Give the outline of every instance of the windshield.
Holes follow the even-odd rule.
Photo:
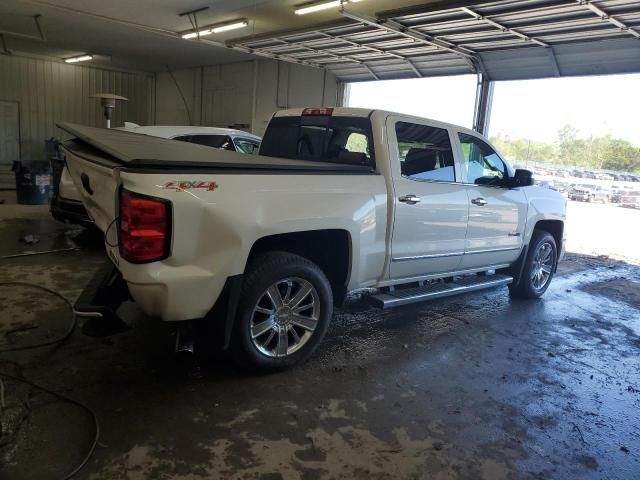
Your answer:
[[[260,142],[255,140],[244,138],[234,138],[233,140],[236,147],[236,150],[242,153],[251,154],[257,154],[260,146]]]
[[[290,117],[273,117],[268,127],[260,147],[260,155],[293,159],[316,161],[345,164],[375,166],[370,122],[368,118],[323,116],[312,116]]]

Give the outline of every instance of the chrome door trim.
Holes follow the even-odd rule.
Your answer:
[[[510,247],[506,248],[490,249],[478,250],[469,252],[465,252],[465,255],[488,253],[500,252],[509,251],[521,250],[521,246],[517,247]]]
[[[417,260],[425,259],[438,258],[467,255],[498,252],[509,251],[521,250],[522,247],[507,247],[509,248],[490,249],[480,250],[468,252],[455,252],[439,254],[433,254],[413,256],[400,257],[396,257],[392,258],[392,262],[397,262]]]
[[[452,253],[434,254],[420,255],[414,256],[398,257],[392,258],[392,262],[398,262],[416,260],[435,258],[440,258],[458,256],[464,255],[464,252],[450,252]]]

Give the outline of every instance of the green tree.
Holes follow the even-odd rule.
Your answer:
[[[640,148],[634,146],[628,141],[621,139],[613,138],[609,135],[601,138],[601,162],[602,168],[606,169],[622,171],[636,171],[640,170]]]
[[[531,162],[541,162],[595,169],[636,172],[640,172],[640,148],[623,139],[616,138],[609,134],[597,137],[579,138],[577,129],[570,125],[565,125],[557,132],[557,141],[553,144],[541,142],[534,142],[528,139],[514,138],[501,134],[494,136],[491,140],[508,159],[521,164],[527,164]]]

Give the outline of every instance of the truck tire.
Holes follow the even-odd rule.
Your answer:
[[[518,284],[509,286],[510,295],[515,298],[522,298],[533,299],[541,297],[547,289],[553,277],[557,262],[557,247],[554,237],[548,232],[536,229],[533,233],[522,272],[522,275]]]
[[[305,258],[291,253],[275,251],[267,253],[253,260],[245,276],[232,339],[234,357],[241,367],[253,371],[267,372],[285,369],[302,362],[310,356],[325,336],[332,316],[333,302],[331,286],[325,274],[317,265]]]

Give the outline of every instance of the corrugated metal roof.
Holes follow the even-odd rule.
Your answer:
[[[234,44],[254,51],[273,55],[330,70],[342,81],[357,81],[449,75],[482,72],[495,80],[502,80],[543,77],[640,72],[640,2],[636,0],[506,0],[435,11],[414,11],[406,15],[370,18],[342,11],[349,22],[312,31],[296,32],[242,41]]]

